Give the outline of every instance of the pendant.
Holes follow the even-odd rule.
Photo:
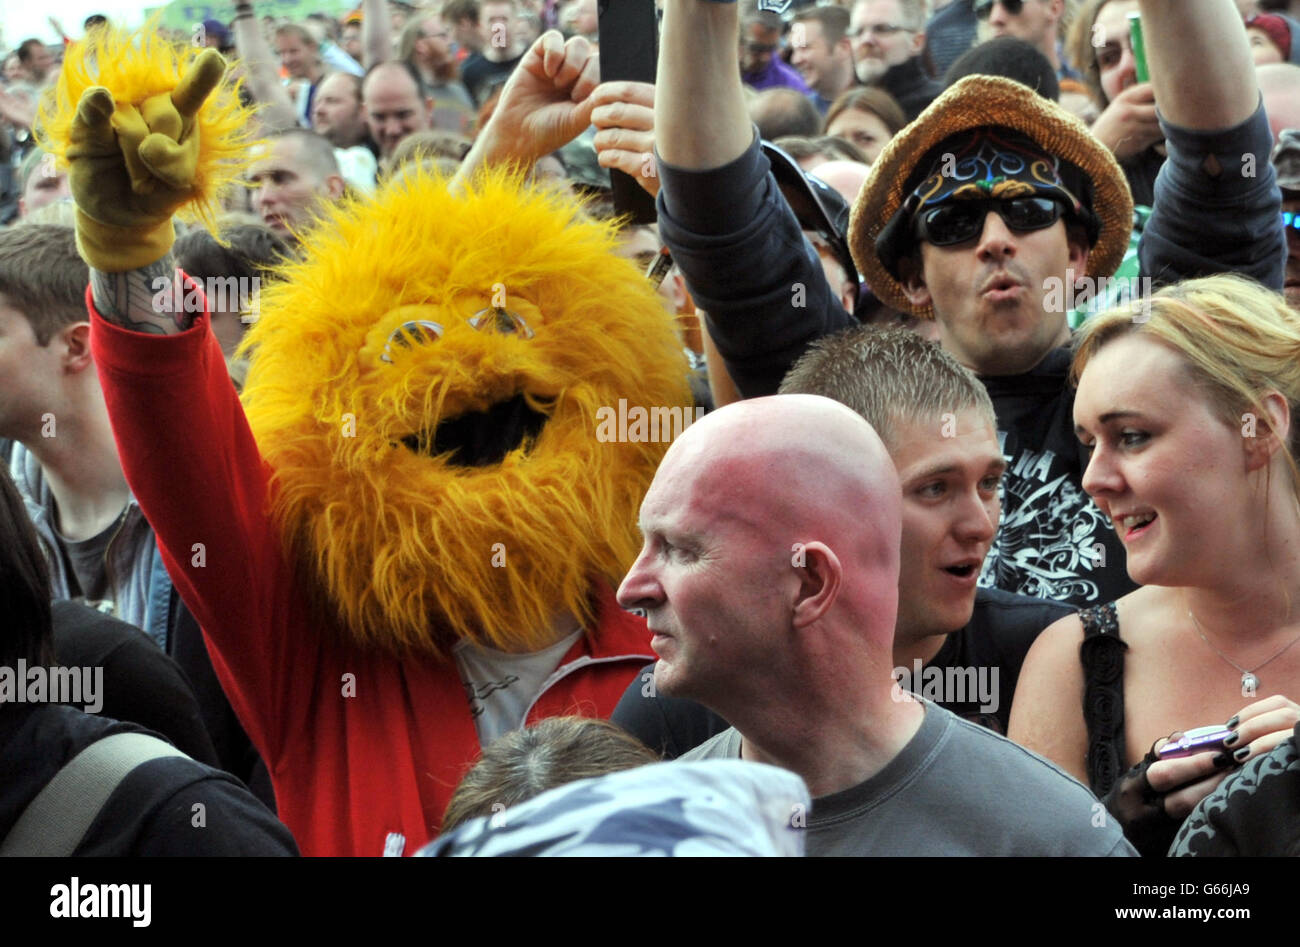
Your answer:
[[[1243,672],[1241,679],[1243,697],[1253,695],[1257,692],[1259,685],[1259,679],[1252,672]]]

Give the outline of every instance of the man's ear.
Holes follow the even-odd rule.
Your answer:
[[[1246,412],[1241,419],[1241,430],[1245,455],[1246,472],[1252,472],[1265,466],[1277,450],[1287,450],[1290,442],[1290,407],[1286,398],[1278,391],[1270,391],[1262,397],[1263,417],[1256,417],[1254,412]]]
[[[793,605],[793,625],[798,629],[809,627],[827,614],[837,599],[843,579],[843,567],[835,553],[823,543],[814,541],[806,544],[796,543],[792,553],[792,562],[796,570],[801,573],[800,587]]]
[[[346,183],[342,176],[337,174],[331,174],[325,180],[326,190],[330,200],[337,201],[342,197],[346,190]]]
[[[906,257],[899,261],[900,279],[903,289],[909,300],[914,306],[921,307],[927,306],[933,301],[924,280],[923,269],[920,260],[916,257]]]
[[[1090,247],[1086,234],[1081,227],[1067,226],[1066,232],[1069,257],[1069,266],[1074,270],[1076,277],[1082,277],[1086,271]]]
[[[676,314],[694,313],[694,304],[682,274],[674,267],[668,277],[673,302]]]
[[[63,328],[52,341],[64,346],[64,351],[61,356],[61,362],[65,372],[75,374],[92,367],[93,363],[91,355],[89,339],[90,325],[88,321],[78,321]]]
[[[913,35],[912,44],[912,56],[920,56],[924,49],[926,41],[926,36],[923,29]]]

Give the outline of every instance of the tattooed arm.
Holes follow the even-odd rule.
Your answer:
[[[181,278],[170,253],[161,259],[138,269],[123,272],[109,273],[90,268],[90,281],[94,305],[98,313],[107,321],[126,329],[149,334],[168,335],[186,331],[193,325],[196,313],[188,311],[186,306],[155,306],[155,299],[160,298],[173,299],[173,281]]]

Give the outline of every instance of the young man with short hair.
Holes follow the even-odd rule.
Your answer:
[[[104,400],[89,349],[89,325],[84,312],[84,285],[90,273],[78,254],[72,229],[48,225],[22,225],[0,231],[0,377],[4,378],[0,400],[0,438],[14,442],[5,450],[10,472],[27,505],[50,562],[55,598],[82,598],[147,632],[164,649],[167,643],[170,581],[159,557],[150,526],[132,498],[120,466]]]
[[[481,50],[470,55],[461,67],[461,79],[476,104],[481,105],[496,85],[506,79],[522,59],[524,51],[515,22],[518,9],[517,0],[482,0],[480,8],[480,24],[483,42]]]
[[[974,11],[978,20],[986,25],[992,36],[1011,36],[1027,41],[1045,55],[1057,72],[1058,78],[1082,79],[1080,74],[1063,62],[1060,52],[1060,45],[1062,25],[1067,12],[1067,0],[975,0]]]
[[[811,90],[810,96],[820,112],[825,115],[830,106],[839,95],[857,84],[850,41],[848,34],[850,19],[848,11],[841,7],[828,6],[807,9],[795,15],[790,33],[792,53],[791,64],[798,69]]]
[[[342,198],[346,188],[333,148],[328,140],[314,132],[303,129],[289,129],[275,136],[262,150],[249,170],[248,180],[254,187],[253,205],[264,222],[277,236],[296,244],[299,236],[320,212],[322,205]]]
[[[275,32],[276,51],[281,67],[290,79],[299,82],[296,105],[299,123],[305,125],[309,124],[317,91],[326,74],[319,41],[304,25],[291,23],[279,26]]]
[[[177,662],[194,688],[221,765],[247,783],[271,806],[275,803],[263,768],[217,684],[197,623],[175,593],[151,527],[126,484],[89,342],[90,327],[85,310],[85,285],[90,271],[79,255],[73,230],[68,227],[25,224],[0,230],[0,396],[0,456],[21,495],[46,556],[54,599],[80,599],[139,629]]]

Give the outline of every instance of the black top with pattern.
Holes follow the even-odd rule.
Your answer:
[[[1099,797],[1105,796],[1115,782],[1128,768],[1126,757],[1123,678],[1124,661],[1127,644],[1120,638],[1116,604],[1110,602],[1079,611],[1079,616],[1084,628],[1084,639],[1079,649],[1084,671],[1084,688],[1083,711],[1088,741],[1086,765],[1090,788]]]

